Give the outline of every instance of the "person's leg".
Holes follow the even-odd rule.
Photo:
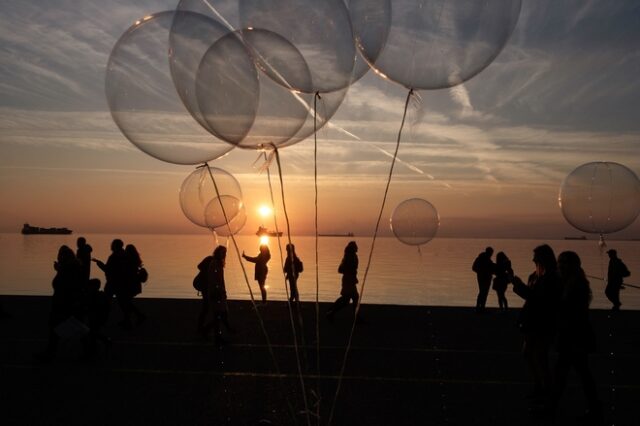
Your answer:
[[[206,321],[210,308],[210,303],[208,295],[203,293],[202,298],[201,309],[198,318],[197,329],[199,334],[206,334],[208,330],[209,326]]]
[[[567,352],[563,351],[558,353],[558,356],[554,370],[554,382],[552,395],[552,402],[554,411],[560,405],[560,401],[565,389],[569,370],[571,363],[570,355]]]
[[[349,304],[349,297],[343,296],[341,295],[334,303],[331,308],[327,311],[326,316],[329,320],[332,320],[336,312],[337,312],[342,309]]]
[[[587,407],[589,412],[596,417],[602,416],[602,406],[597,394],[597,386],[588,364],[588,354],[584,353],[575,354],[573,365],[582,383],[585,396],[587,400]]]
[[[299,301],[299,298],[297,284],[297,279],[293,278],[289,278],[290,292],[290,302]]]
[[[262,281],[258,281],[259,287],[260,287],[262,302],[265,303],[267,302],[267,292],[265,286],[265,282],[264,280]]]

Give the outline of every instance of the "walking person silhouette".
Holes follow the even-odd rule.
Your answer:
[[[299,294],[297,284],[297,282],[299,275],[303,270],[303,263],[298,257],[295,252],[295,246],[291,243],[286,245],[287,256],[283,269],[285,276],[289,283],[290,293],[290,302],[299,302]]]
[[[77,240],[77,245],[76,256],[80,264],[82,273],[82,278],[87,284],[90,278],[91,262],[91,258],[92,248],[86,241],[85,237],[79,237]]]
[[[259,249],[259,253],[256,257],[247,256],[243,251],[242,255],[245,260],[255,264],[254,278],[258,283],[261,291],[262,303],[266,305],[267,301],[266,280],[268,272],[268,267],[267,265],[271,257],[269,248],[266,244],[262,244]]]
[[[605,290],[605,294],[609,301],[611,301],[613,305],[611,309],[613,311],[618,311],[621,305],[620,298],[620,290],[624,288],[623,281],[624,278],[630,276],[630,272],[624,262],[619,258],[615,249],[607,250],[610,259],[608,264],[607,283]]]
[[[327,311],[326,316],[329,321],[333,321],[335,313],[347,306],[351,300],[354,313],[359,299],[357,287],[358,279],[357,280],[358,259],[357,252],[358,248],[355,241],[350,241],[344,249],[344,255],[338,268],[338,272],[342,275],[342,284],[340,296],[334,303],[331,308]]]

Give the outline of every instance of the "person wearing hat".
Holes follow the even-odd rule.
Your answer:
[[[609,258],[608,272],[607,279],[607,284],[605,290],[606,297],[613,303],[612,310],[615,311],[619,310],[621,305],[619,292],[623,287],[623,279],[631,275],[627,267],[617,255],[617,251],[615,249],[611,249],[607,251]]]

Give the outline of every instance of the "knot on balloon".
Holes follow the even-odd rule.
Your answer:
[[[254,160],[253,166],[257,169],[259,173],[262,173],[269,169],[275,157],[277,150],[276,146],[263,146],[260,153],[255,161]],[[259,163],[262,159],[263,161],[260,165]]]

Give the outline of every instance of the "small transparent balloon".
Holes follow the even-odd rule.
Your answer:
[[[222,226],[234,219],[239,212],[242,204],[242,201],[233,196],[227,195],[222,195],[211,200],[207,205],[205,209],[205,221],[208,228],[213,229]]]
[[[292,86],[295,90],[307,93],[330,92],[348,87],[351,82],[356,52],[350,17],[343,0],[239,0],[240,18],[243,28],[259,28],[275,32],[291,42],[301,53],[310,68],[312,78],[296,80]]]
[[[169,65],[169,36],[175,12],[165,11],[144,18],[138,21],[123,34],[113,48],[108,61],[106,73],[105,91],[112,118],[126,138],[142,151],[160,160],[176,164],[198,164],[218,158],[230,151],[234,146],[214,136],[197,123],[184,105],[175,88]]]
[[[242,202],[243,198],[240,185],[233,175],[219,168],[213,167],[199,167],[184,180],[181,187],[179,197],[181,208],[184,214],[190,221],[199,226],[208,227],[206,216],[206,211],[207,207],[212,200],[220,196],[230,196]],[[218,191],[217,193],[215,188],[208,169],[210,169],[216,184]]]
[[[228,225],[223,225],[218,227],[214,229],[215,233],[220,236],[228,236],[237,234],[243,228],[246,223],[247,217],[245,208],[243,203],[241,203],[240,208],[237,214],[229,221]]]
[[[584,232],[600,234],[606,234],[622,230],[632,224],[640,213],[640,182],[636,174],[624,165],[612,162],[591,162],[578,167],[569,174],[562,183],[559,194],[559,204],[564,217],[575,228]]]
[[[409,245],[421,245],[427,243],[436,235],[440,222],[438,213],[434,206],[426,200],[417,198],[413,198],[401,202],[394,210],[390,220],[390,224],[392,231],[398,240]]]
[[[410,89],[438,89],[451,87],[460,84],[476,75],[488,66],[504,48],[516,25],[521,10],[521,0],[421,0],[393,0],[390,25],[382,50],[377,57],[367,57],[368,61],[379,74]],[[349,6],[353,27],[358,29],[367,28],[369,19],[384,19],[384,16],[376,18],[378,5],[370,0],[349,0]],[[358,41],[363,47],[359,50],[365,56],[377,51],[378,39],[363,37]],[[367,43],[374,44],[370,48]]]
[[[208,126],[221,138],[241,148],[260,149],[269,146],[280,146],[289,142],[300,131],[308,117],[313,95],[295,92],[275,80],[287,81],[292,80],[294,75],[297,81],[310,80],[310,72],[303,58],[295,47],[280,35],[261,29],[248,29],[228,34],[214,43],[205,54],[200,64],[196,81],[196,93],[199,108]],[[266,72],[273,73],[275,63],[284,65],[278,67],[280,72],[267,77]],[[277,56],[263,46],[277,46]]]

